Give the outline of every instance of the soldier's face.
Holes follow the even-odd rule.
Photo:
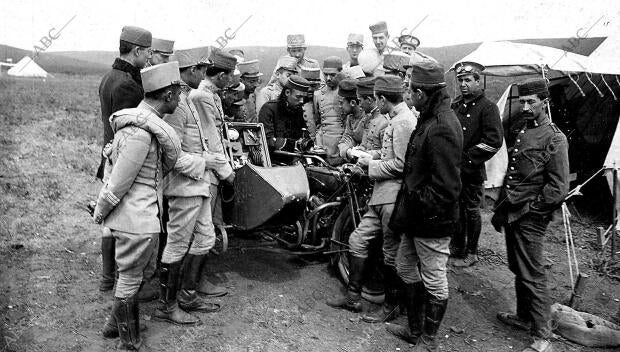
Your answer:
[[[288,78],[294,73],[291,71],[289,71],[285,69],[282,69],[277,72],[276,77],[281,86],[285,86],[288,81]]]
[[[330,87],[330,88],[334,88],[336,87],[338,83],[336,79],[336,77],[337,73],[324,73],[325,81],[326,85]]]
[[[413,93],[410,88],[406,88],[404,93],[403,94],[403,99],[409,108],[410,109],[414,106],[412,97]]]
[[[381,96],[377,96],[375,93],[375,99],[377,103],[377,107],[378,107],[381,114],[388,114],[390,111],[390,107],[387,101],[384,96],[380,95]]]
[[[218,88],[223,89],[228,86],[229,86],[233,78],[234,72],[231,70],[229,73],[221,72],[218,74],[218,78],[214,83]]]
[[[360,106],[364,111],[366,113],[370,113],[376,106],[374,97],[357,95],[357,97],[360,104]]]
[[[528,120],[532,120],[536,119],[543,113],[545,106],[546,99],[542,100],[536,95],[529,95],[525,96],[519,96],[519,102],[521,105],[522,109],[521,109],[523,117]]]
[[[152,52],[149,62],[151,65],[155,65],[169,62],[169,56],[161,54],[162,53],[156,52]]]
[[[353,60],[357,60],[357,59],[363,48],[363,46],[358,44],[352,44],[347,46],[347,51],[352,61]]]
[[[307,95],[307,92],[303,92],[298,90],[292,89],[288,89],[287,87],[287,91],[285,93],[287,97],[287,101],[289,106],[293,108],[296,108],[300,106],[304,103],[304,99]]]
[[[134,47],[135,53],[135,62],[134,62],[136,67],[141,69],[144,68],[151,57],[152,52],[150,48],[142,47],[136,47],[135,49]]]
[[[482,88],[480,83],[480,79],[476,80],[473,74],[468,74],[461,76],[457,77],[458,85],[459,83],[460,90],[463,96],[468,97],[481,92]]]
[[[245,90],[250,93],[254,92],[256,88],[260,85],[261,81],[262,80],[258,77],[242,77],[241,80],[243,84],[244,84],[246,88]]]
[[[385,49],[388,41],[388,37],[387,33],[380,33],[376,34],[372,35],[373,42],[376,48],[381,52]]]
[[[178,106],[180,99],[180,97],[181,89],[179,85],[175,85],[166,93],[165,98],[165,109],[164,113],[168,114],[172,114]]]
[[[307,48],[289,48],[288,51],[290,56],[294,57],[299,61],[301,61],[304,57],[306,49]]]
[[[406,89],[408,90],[405,90],[410,92],[410,97],[412,106],[416,108],[416,110],[421,111],[428,99],[426,95],[422,90],[418,89]]]
[[[414,52],[416,48],[413,46],[409,44],[401,44],[400,47],[401,51],[406,54],[410,55]]]
[[[353,112],[353,106],[351,101],[341,96],[339,96],[339,104],[343,113],[345,114],[349,114]]]

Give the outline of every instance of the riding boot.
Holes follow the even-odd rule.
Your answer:
[[[125,299],[117,298],[115,296],[115,301],[113,310],[115,319],[117,323],[120,341],[116,348],[128,350],[139,350],[142,343],[140,335],[139,310],[137,301],[135,295]]]
[[[362,320],[369,323],[378,323],[394,320],[398,315],[399,285],[402,291],[402,280],[398,275],[396,269],[393,265],[382,264],[382,268],[384,280],[384,286],[385,298],[381,309],[375,312],[365,314],[362,316]]]
[[[416,352],[435,352],[439,350],[439,343],[437,339],[437,334],[447,308],[448,300],[439,300],[432,296],[427,292],[425,301],[426,309],[423,333],[418,340],[414,350]]]
[[[112,290],[114,286],[115,282],[115,273],[116,269],[115,256],[115,238],[111,236],[101,237],[102,266],[102,273],[100,282],[99,286],[99,290],[103,292]]]
[[[177,301],[177,295],[179,275],[181,268],[181,261],[173,263],[162,263],[160,273],[160,307],[155,311],[154,318],[160,320],[170,322],[179,325],[196,325],[202,322],[197,318],[179,308]]]
[[[327,304],[332,307],[346,309],[355,312],[359,312],[362,310],[361,295],[362,282],[366,258],[362,258],[354,256],[350,256],[349,260],[350,264],[349,279],[346,295],[330,299],[327,300]]]
[[[410,343],[415,344],[423,331],[425,315],[425,288],[422,281],[411,284],[404,284],[407,310],[407,318],[408,326],[393,324],[389,323],[387,327],[388,331],[398,337]]]
[[[200,272],[198,278],[198,285],[196,289],[199,293],[204,295],[208,297],[221,297],[227,295],[228,293],[227,289],[224,287],[216,285],[210,282],[207,278],[205,274],[208,260],[208,255],[205,255],[201,263]]]
[[[183,278],[181,286],[181,290],[178,295],[179,307],[186,311],[215,312],[219,311],[221,307],[217,304],[205,302],[198,295],[196,289],[199,280],[202,264],[206,255],[197,255],[187,254],[184,259],[183,266]]]

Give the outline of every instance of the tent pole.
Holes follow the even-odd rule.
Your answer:
[[[545,74],[545,70],[544,65],[541,64],[540,66],[542,74],[542,78],[546,81],[548,80]],[[547,111],[550,121],[553,122],[552,119],[550,107],[550,104],[548,103],[546,104],[547,110]]]

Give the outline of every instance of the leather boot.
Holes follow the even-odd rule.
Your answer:
[[[439,343],[437,340],[437,334],[447,308],[448,300],[439,300],[427,293],[425,303],[426,309],[423,333],[420,337],[415,347],[414,352],[435,352],[439,350]]]
[[[403,285],[402,281],[398,275],[395,266],[383,264],[382,268],[384,280],[384,287],[385,297],[383,305],[378,311],[362,315],[362,320],[369,323],[379,323],[394,320],[399,314],[398,308],[399,286]]]
[[[140,288],[138,292],[138,296],[137,298],[139,302],[143,303],[152,301],[158,298],[158,291],[156,287],[149,281],[145,280],[146,281],[142,281]]]
[[[198,296],[196,289],[205,255],[197,255],[187,254],[184,259],[183,266],[183,278],[181,286],[181,290],[178,295],[178,303],[181,308],[186,311],[215,312],[220,310],[220,305],[203,301],[203,299]]]
[[[139,310],[137,301],[135,296],[133,296],[125,299],[115,298],[115,301],[113,310],[115,319],[117,323],[120,341],[116,348],[128,350],[139,350],[142,343],[140,335]]]
[[[212,283],[208,280],[205,274],[208,260],[208,255],[205,255],[202,261],[198,278],[199,283],[196,289],[199,293],[204,295],[208,297],[221,297],[227,295],[228,291],[225,287],[219,286]]]
[[[355,312],[359,312],[362,310],[361,295],[362,282],[366,258],[362,258],[354,256],[350,256],[349,260],[350,264],[349,281],[347,288],[347,294],[339,297],[328,299],[326,303],[331,307],[345,309]]]
[[[196,325],[202,323],[199,319],[179,308],[177,301],[177,294],[179,275],[181,268],[181,261],[173,263],[162,263],[160,273],[160,305],[155,312],[154,317],[155,319],[168,322],[179,325]]]
[[[116,269],[115,256],[115,238],[111,236],[101,237],[102,266],[102,273],[99,288],[100,291],[103,292],[109,291],[113,289],[115,282],[115,273]]]
[[[422,281],[411,284],[404,284],[407,310],[407,320],[408,326],[387,323],[387,330],[394,335],[412,344],[416,344],[418,338],[422,335],[425,316],[425,287]]]
[[[118,326],[117,322],[114,316],[114,308],[106,321],[102,330],[102,334],[104,338],[115,338],[119,337],[119,333]],[[141,333],[148,329],[145,324],[140,324],[139,329]]]

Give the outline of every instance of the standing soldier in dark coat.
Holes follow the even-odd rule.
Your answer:
[[[103,127],[103,143],[104,147],[114,139],[114,132],[109,122],[110,116],[115,112],[127,108],[136,108],[143,98],[143,91],[140,70],[146,65],[150,55],[152,36],[150,32],[139,27],[125,26],[122,30],[120,38],[119,51],[120,57],[115,59],[111,70],[103,77],[99,87],[99,94]],[[103,227],[101,243],[102,257],[102,276],[99,287],[100,291],[109,291],[113,289],[115,280],[114,239],[109,229]],[[106,157],[102,155],[100,164],[96,174],[97,178],[103,180]]]
[[[396,261],[398,273],[405,283],[408,326],[389,324],[387,328],[389,332],[415,345],[415,352],[438,351],[438,331],[447,307],[449,293],[447,275],[447,267],[450,240],[457,228],[458,214],[458,197],[461,187],[460,168],[463,140],[460,124],[450,106],[450,98],[445,89],[444,68],[432,60],[413,64],[410,85],[414,105],[420,113],[417,127],[408,143],[403,174],[404,180],[390,224],[392,230],[402,234]]]
[[[523,352],[550,352],[552,348],[549,338],[552,333],[548,325],[550,318],[550,304],[547,288],[547,280],[543,250],[545,233],[553,212],[562,202],[568,193],[569,175],[568,146],[566,136],[550,121],[546,107],[549,101],[549,93],[545,79],[530,79],[518,85],[519,101],[522,106],[522,119],[509,129],[508,148],[509,162],[503,188],[492,219],[492,223],[497,231],[505,230],[506,243],[509,269],[515,274],[515,285],[517,304],[516,313],[498,313],[498,319],[506,324],[529,331],[535,342]]]
[[[485,97],[480,80],[484,66],[473,62],[462,62],[455,65],[456,75],[462,95],[452,104],[452,108],[456,114],[461,124],[463,133],[463,157],[461,171],[462,190],[459,198],[460,216],[460,228],[453,240],[452,247],[452,256],[457,258],[452,265],[459,267],[465,267],[473,265],[478,261],[477,251],[481,228],[480,206],[483,195],[483,185],[486,175],[484,163],[498,152],[503,142],[503,129],[498,106]]]

